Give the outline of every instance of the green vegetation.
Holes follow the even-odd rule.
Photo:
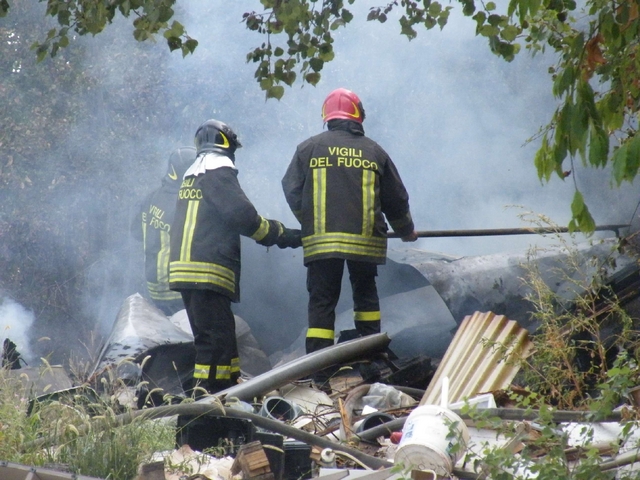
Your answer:
[[[532,338],[534,349],[529,357],[521,359],[521,369],[515,383],[521,387],[510,392],[512,404],[530,414],[535,412],[535,425],[503,420],[473,407],[466,406],[462,413],[470,416],[478,427],[494,428],[508,440],[516,440],[515,445],[522,443],[523,449],[517,452],[484,444],[481,448],[467,453],[467,462],[489,478],[500,480],[536,477],[541,480],[562,478],[596,480],[614,478],[615,469],[603,465],[600,448],[595,441],[596,428],[592,422],[606,421],[620,405],[626,405],[621,414],[620,431],[611,448],[614,454],[624,447],[630,448],[632,432],[640,427],[636,409],[630,405],[629,389],[640,384],[638,332],[623,307],[622,302],[603,281],[604,275],[612,266],[613,258],[581,264],[574,246],[557,236],[571,258],[562,274],[575,298],[570,302],[550,289],[532,263],[524,280],[531,290],[530,299],[534,305],[539,328]],[[559,424],[553,413],[560,410],[588,411],[588,420],[579,429],[579,446]],[[624,479],[637,478],[637,472],[627,473],[620,471],[615,478]],[[540,252],[531,251],[532,257]]]
[[[5,461],[35,466],[45,466],[79,474],[112,480],[129,480],[135,477],[139,465],[150,460],[153,453],[172,449],[175,441],[175,424],[163,420],[147,421],[136,419],[126,424],[117,423],[116,417],[123,409],[117,404],[95,396],[95,392],[87,388],[74,389],[51,398],[43,395],[40,402],[34,404],[34,399],[19,376],[19,372],[0,368],[0,458]],[[49,446],[47,439],[55,439],[55,445]]]

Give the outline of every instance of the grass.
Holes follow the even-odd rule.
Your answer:
[[[98,397],[93,390],[81,387],[59,395],[41,396],[42,401],[29,404],[33,399],[24,383],[13,372],[0,368],[0,460],[32,466],[52,468],[77,474],[111,480],[132,480],[136,475],[139,464],[150,461],[154,452],[170,450],[175,447],[175,422],[164,420],[150,420],[136,419],[124,425],[117,424],[115,418],[124,408],[108,398]]]

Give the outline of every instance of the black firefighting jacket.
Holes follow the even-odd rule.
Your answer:
[[[386,218],[395,232],[403,236],[410,234],[414,229],[409,206],[409,197],[396,168],[389,156],[377,143],[365,136],[360,123],[343,120],[333,120],[328,123],[329,130],[313,137],[298,145],[297,149],[282,181],[285,197],[292,211],[301,224],[305,264],[317,259],[340,258],[384,264],[386,260],[387,232]]]
[[[175,217],[171,228],[170,275],[170,286],[171,290],[210,289],[225,295],[235,302],[240,300],[239,282],[240,278],[241,256],[240,234],[249,237],[266,246],[274,245],[283,231],[282,223],[272,220],[268,220],[259,215],[239,184],[235,167],[228,161],[217,168],[209,169],[195,176],[186,174],[178,194]]]
[[[133,220],[131,227],[132,236],[143,242],[145,257],[145,274],[149,295],[154,301],[172,301],[181,299],[179,292],[171,291],[169,287],[169,268],[170,228],[174,215],[180,180],[173,181],[165,178],[161,186],[145,198],[140,206],[139,211]]]

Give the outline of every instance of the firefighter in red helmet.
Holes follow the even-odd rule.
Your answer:
[[[248,237],[265,246],[277,245],[281,248],[300,246],[300,231],[285,228],[281,222],[262,218],[241,188],[237,177],[238,171],[235,165],[235,152],[241,145],[234,131],[225,123],[212,119],[203,123],[196,131],[195,138],[197,157],[185,174],[178,195],[175,217],[171,229],[171,242],[169,272],[170,288],[181,293],[193,335],[196,354],[193,377],[182,385],[186,393],[198,395],[204,390],[214,394],[237,383],[240,371],[234,316],[231,309],[231,302],[239,302],[241,235]]]
[[[355,327],[361,336],[379,333],[381,316],[376,284],[377,266],[386,263],[388,222],[404,241],[415,241],[417,237],[410,211],[408,194],[393,162],[383,148],[364,134],[363,124],[365,113],[362,103],[356,93],[340,87],[327,96],[322,107],[322,117],[328,130],[300,143],[282,180],[285,197],[292,211],[301,224],[304,263],[307,268],[307,289],[309,293],[306,352],[310,353],[334,344],[335,309],[339,299],[344,265],[346,261],[352,289]],[[319,372],[314,379],[317,383],[326,381],[326,376]]]

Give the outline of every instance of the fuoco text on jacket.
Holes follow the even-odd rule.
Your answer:
[[[150,217],[148,221],[148,225],[153,228],[163,230],[169,233],[170,229],[170,224],[162,220],[165,214],[165,211],[155,205],[150,205],[149,212]],[[143,219],[147,224],[147,218],[146,213],[143,213]]]
[[[339,167],[354,168],[372,170],[378,170],[378,163],[362,158],[362,150],[356,148],[332,146],[328,148],[328,156],[318,157],[312,157],[309,161],[309,168],[325,168],[337,166]]]
[[[199,188],[191,188],[195,181],[195,177],[189,177],[184,179],[181,185],[178,195],[180,199],[195,200],[199,200],[203,199],[202,192]]]

